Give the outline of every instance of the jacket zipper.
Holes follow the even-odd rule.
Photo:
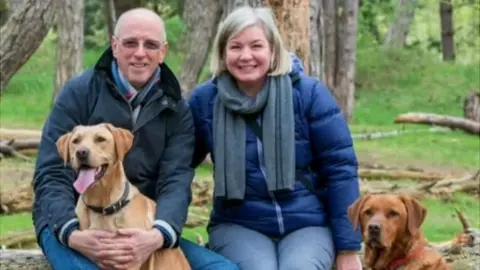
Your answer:
[[[270,191],[268,191],[268,184],[267,186],[267,190],[274,206],[275,208],[277,219],[280,235],[283,235],[285,231],[284,224],[283,216],[282,215],[281,208],[276,198],[274,193]],[[267,184],[266,179],[267,179],[264,159],[263,152],[263,146],[261,141],[257,138],[256,139],[257,145],[257,149],[260,166],[260,169],[265,180],[266,185]]]

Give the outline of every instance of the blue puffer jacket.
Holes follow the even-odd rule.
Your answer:
[[[211,216],[210,225],[227,222],[241,225],[273,237],[279,237],[300,228],[310,226],[331,226],[336,251],[360,249],[361,240],[359,231],[354,231],[348,218],[347,209],[359,196],[359,184],[357,180],[357,161],[348,127],[334,98],[327,88],[316,79],[305,75],[299,59],[293,56],[293,67],[290,74],[293,84],[295,122],[296,156],[296,165],[312,183],[316,188],[320,196],[316,197],[298,180],[294,191],[286,193],[268,193],[265,179],[260,169],[261,161],[258,150],[261,145],[252,130],[247,126],[246,150],[247,178],[245,200],[241,206],[227,207],[219,200],[215,200]],[[189,102],[193,114],[196,131],[196,148],[193,163],[195,167],[210,153],[214,162],[212,120],[214,99],[217,93],[216,80],[212,79],[200,85],[192,92]]]

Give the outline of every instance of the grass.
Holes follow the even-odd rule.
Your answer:
[[[355,140],[355,148],[361,163],[378,164],[403,168],[408,167],[424,168],[432,171],[453,172],[460,174],[477,169],[480,165],[479,138],[459,131],[449,132],[428,132],[428,127],[417,125],[405,125],[393,124],[394,118],[399,114],[414,111],[462,116],[463,96],[473,89],[480,89],[480,67],[476,65],[468,65],[444,63],[416,51],[388,51],[378,48],[367,48],[360,46],[358,52],[356,84],[357,88],[354,118],[350,126],[353,134],[398,130],[415,131],[421,132],[374,140]],[[26,64],[17,72],[2,95],[0,103],[0,126],[8,127],[40,129],[49,111],[55,71],[55,56],[54,37],[50,35]],[[445,202],[428,198],[424,203],[429,212],[423,228],[431,242],[447,240],[460,231],[460,224],[455,216],[454,208],[458,207],[467,215],[474,226],[480,227],[479,199],[470,195],[456,194],[453,201]],[[27,213],[10,216],[0,216],[0,234],[32,227],[31,215]],[[92,49],[84,51],[84,68],[92,66],[103,51],[102,49]],[[173,51],[169,51],[166,61],[176,74],[180,72],[181,55]],[[198,233],[207,240],[204,227],[190,229],[186,228],[184,232],[185,237],[193,240]],[[211,168],[205,166],[197,169],[198,176],[206,179],[211,177]],[[0,182],[8,180],[6,175],[0,175]],[[3,171],[5,166],[0,166]]]

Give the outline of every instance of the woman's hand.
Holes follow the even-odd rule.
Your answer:
[[[336,269],[341,270],[362,270],[362,264],[360,258],[356,253],[352,252],[353,253],[349,253],[339,254],[336,259]]]
[[[119,229],[116,239],[103,239],[103,243],[109,246],[107,253],[106,251],[107,257],[100,263],[113,269],[127,269],[134,265],[142,264],[153,252],[163,246],[164,238],[160,231],[156,229],[146,230],[134,228],[130,228],[126,229]],[[125,247],[132,247],[128,250],[123,249]]]

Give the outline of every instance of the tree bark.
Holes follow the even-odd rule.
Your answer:
[[[4,25],[8,20],[11,15],[22,5],[24,0],[0,0],[0,27]]]
[[[189,92],[195,87],[204,65],[208,56],[209,50],[213,41],[222,12],[222,6],[218,0],[187,0],[185,3],[183,16],[184,22],[187,28],[183,38],[186,44],[186,53],[179,78],[184,96],[188,96]]]
[[[260,7],[264,6],[264,0],[224,0],[224,11],[222,16],[222,20],[230,13],[235,9],[239,7],[247,5],[253,7]]]
[[[351,120],[353,116],[355,88],[356,47],[357,26],[358,10],[358,0],[344,0],[342,18],[341,24],[342,26],[340,41],[337,45],[338,66],[335,81],[337,86],[332,90],[337,100],[347,122]]]
[[[386,37],[385,44],[390,47],[399,48],[404,47],[408,33],[414,17],[415,11],[417,4],[417,0],[399,0],[398,3],[394,22],[390,25],[388,33]]]
[[[104,3],[104,13],[107,30],[107,41],[111,39],[114,33],[115,24],[116,22],[116,18],[115,5],[114,0],[104,0],[103,5]]]
[[[322,0],[310,0],[310,30],[309,28],[310,36],[310,56],[309,67],[310,75],[320,79],[322,78],[322,73],[324,69],[324,56],[323,54],[324,48],[323,44],[324,40],[322,13],[323,13]]]
[[[58,14],[62,14],[57,19],[57,38],[55,82],[52,100],[52,105],[59,91],[68,80],[82,70],[83,66],[83,54],[84,32],[84,0],[64,0],[59,2],[58,7]]]
[[[335,88],[335,76],[337,68],[337,56],[336,58],[337,42],[336,36],[337,30],[337,13],[335,0],[325,0],[323,4],[323,14],[324,40],[323,44],[324,50],[324,69],[322,77],[329,90],[333,92]]]
[[[454,31],[453,22],[453,6],[451,0],[440,0],[440,9],[441,29],[442,49],[443,61],[454,61],[455,59]]]
[[[8,85],[11,78],[33,54],[38,48],[47,34],[52,25],[56,8],[57,1],[53,0],[45,0],[41,1],[33,0],[25,0],[22,6],[17,9],[12,15],[10,19],[1,27],[0,32],[0,94]]]
[[[442,126],[447,127],[453,129],[459,129],[464,131],[470,134],[476,135],[480,135],[480,123],[470,120],[462,118],[444,115],[433,114],[429,113],[408,113],[397,116],[394,122],[397,123],[411,123],[433,125]]]
[[[473,92],[464,98],[464,118],[480,123],[480,92]]]
[[[284,43],[288,50],[296,54],[303,62],[304,69],[306,74],[310,74],[310,15],[309,17],[310,9],[310,0],[265,0],[265,4],[271,7],[275,15],[278,28],[283,38]]]

